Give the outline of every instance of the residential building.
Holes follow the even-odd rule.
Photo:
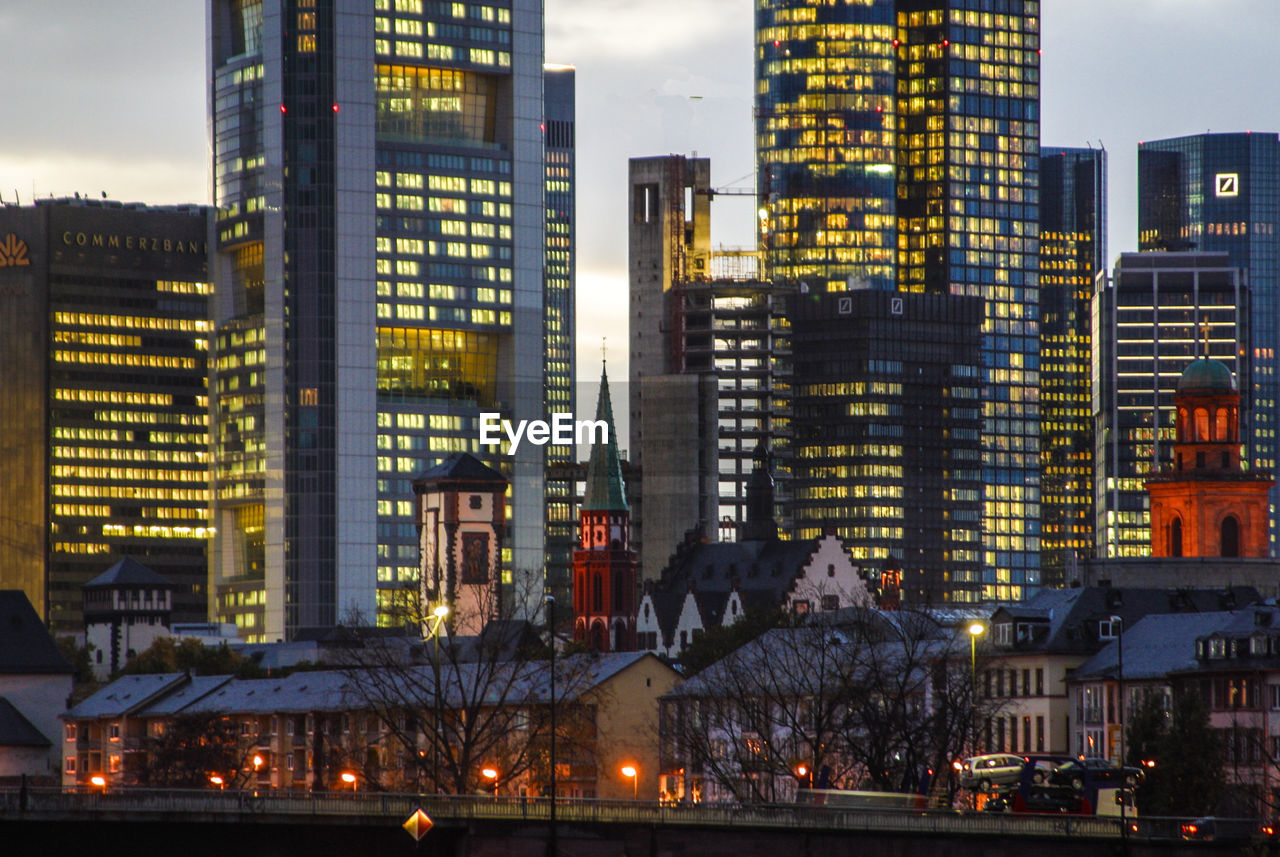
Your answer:
[[[1275,408],[1280,392],[1280,378],[1274,342],[1280,333],[1280,248],[1275,227],[1280,218],[1280,137],[1275,133],[1236,132],[1232,133],[1207,133],[1139,143],[1138,151],[1138,221],[1140,250],[1195,250],[1201,252],[1226,252],[1229,265],[1243,269],[1250,293],[1247,324],[1251,332],[1248,361],[1253,368],[1250,378],[1241,378],[1241,392],[1251,404],[1247,429],[1243,434],[1249,449],[1246,461],[1250,469],[1276,469],[1277,450]],[[1272,511],[1268,555],[1276,557],[1278,531],[1274,511],[1280,495],[1273,486],[1270,496]]]
[[[991,701],[992,715],[983,726],[980,742],[985,752],[1080,754],[1081,723],[1101,724],[1092,717],[1102,697],[1090,697],[1088,719],[1082,721],[1077,697],[1073,697],[1069,679],[1126,629],[1135,626],[1146,617],[1168,614],[1211,615],[1259,600],[1258,592],[1248,587],[1195,589],[1114,588],[1089,586],[1043,591],[1024,602],[996,608],[978,647],[980,694]],[[1100,733],[1092,738],[1099,749],[1104,735]],[[1108,755],[1091,749],[1086,755]]]
[[[213,520],[210,572],[214,618],[235,624],[250,641],[290,639],[303,627],[331,626],[352,609],[369,616],[392,611],[402,588],[419,583],[411,478],[453,451],[486,455],[510,477],[510,522],[501,558],[504,582],[514,570],[542,570],[544,559],[544,447],[524,443],[509,456],[479,444],[479,413],[493,411],[513,420],[543,418],[545,385],[571,379],[563,358],[547,369],[547,290],[563,310],[566,258],[556,257],[551,284],[544,276],[548,191],[544,122],[565,122],[560,95],[553,116],[545,108],[541,4],[528,0],[495,5],[347,0],[298,9],[280,0],[209,0],[209,97],[217,223],[213,252]],[[564,358],[562,319],[552,353]]]
[[[46,784],[57,783],[62,762],[63,730],[58,718],[71,694],[74,669],[64,656],[22,589],[0,589],[0,782],[15,785],[24,778]]]
[[[1010,0],[995,11],[977,0],[877,0],[833,5],[802,0],[769,0],[758,4],[756,23],[757,174],[763,221],[762,242],[766,276],[778,284],[817,294],[872,289],[974,297],[983,301],[980,348],[982,451],[978,581],[961,581],[987,598],[1023,598],[1041,584],[1040,546],[1038,162],[1039,158],[1039,6],[1038,0]],[[793,339],[795,378],[803,378],[804,349]]]
[[[402,668],[422,696],[416,710],[380,711],[355,684],[362,681],[359,669],[305,671],[278,678],[257,679],[179,674],[124,676],[64,713],[69,744],[62,783],[67,787],[87,785],[91,776],[103,775],[109,787],[141,784],[159,775],[157,752],[182,719],[206,718],[232,736],[229,768],[213,772],[229,787],[290,790],[344,788],[343,772],[355,777],[358,789],[417,790],[417,748],[435,707],[429,666]],[[555,701],[561,724],[572,723],[574,742],[564,741],[559,758],[557,793],[562,797],[618,799],[657,798],[657,738],[646,725],[657,721],[657,699],[675,685],[679,674],[651,655],[641,653],[617,653],[559,660]],[[547,662],[512,662],[492,665],[502,674],[493,680],[503,697],[488,704],[521,709],[511,721],[531,724],[507,736],[513,745],[533,740],[545,754],[545,724],[552,699]],[[495,790],[502,795],[543,795],[548,773],[534,762],[506,779],[502,771]],[[448,662],[443,683],[453,691],[472,682],[484,664]],[[633,764],[639,771],[636,783],[618,773],[623,764]],[[402,718],[422,715],[406,735]],[[492,745],[484,761],[496,760],[504,751]],[[483,721],[487,712],[472,710],[468,716]],[[440,702],[452,713],[448,698]]]
[[[983,492],[981,327],[984,302],[973,296],[865,291],[794,296],[789,308],[794,369],[791,397],[791,488],[794,537],[809,541],[829,532],[843,539],[855,563],[883,570],[891,561],[900,567],[902,600],[918,607],[983,598]],[[1023,549],[1026,536],[1002,533],[995,545]],[[1007,486],[995,494],[1002,507],[1019,502]]]
[[[1040,295],[1039,299],[1040,345],[1041,574],[1045,586],[1061,586],[1074,577],[1079,563],[1093,554],[1093,460],[1094,452],[1091,371],[1092,354],[1091,309],[1093,282],[1106,266],[1106,150],[1042,147],[1040,165]]]
[[[6,438],[0,461],[0,484],[7,500],[0,521],[0,586],[22,589],[53,632],[73,635],[84,630],[80,587],[123,556],[144,562],[172,581],[174,618],[190,621],[206,619],[209,464],[207,364],[209,343],[207,251],[209,212],[198,206],[157,207],[76,198],[0,207],[0,290],[7,310],[0,314],[0,390]]]
[[[1151,542],[1146,480],[1173,462],[1172,444],[1176,437],[1174,395],[1183,371],[1198,357],[1220,361],[1236,376],[1241,391],[1251,387],[1249,294],[1239,269],[1222,253],[1154,252],[1121,254],[1111,277],[1098,279],[1094,297],[1093,328],[1095,362],[1092,370],[1095,422],[1095,521],[1096,555],[1100,560],[1146,556]],[[1251,436],[1250,406],[1242,401],[1239,426],[1242,440]]]
[[[1280,741],[1280,613],[1274,605],[1255,603],[1226,611],[1181,615],[1147,616],[1068,676],[1075,713],[1072,742],[1076,754],[1120,760],[1128,724],[1146,695],[1155,695],[1166,712],[1174,711],[1174,699],[1183,694],[1196,694],[1207,709],[1210,728],[1217,734],[1223,754],[1223,779],[1227,787],[1220,804],[1222,814],[1234,817],[1266,816],[1280,791],[1280,774],[1274,762]]]

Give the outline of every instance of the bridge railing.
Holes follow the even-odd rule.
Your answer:
[[[133,789],[65,791],[34,789],[0,791],[0,819],[20,817],[81,817],[90,812],[136,821],[219,817],[241,821],[278,820],[307,816],[369,824],[399,823],[420,807],[437,823],[511,820],[548,821],[551,802],[542,798],[380,793],[149,789]],[[956,836],[1026,836],[1055,838],[1118,839],[1123,835],[1119,819],[1060,815],[1021,815],[944,811],[818,808],[791,805],[661,804],[655,802],[564,799],[556,801],[557,820],[570,824],[635,824],[680,827],[719,827],[884,832]],[[1181,831],[1177,819],[1144,819],[1128,834],[1135,839],[1174,835]]]

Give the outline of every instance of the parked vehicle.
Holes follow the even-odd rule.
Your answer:
[[[1087,781],[1091,780],[1096,783],[1121,783],[1132,788],[1142,782],[1145,774],[1140,768],[1114,766],[1107,759],[1093,758],[1070,760],[1056,767],[1049,774],[1049,783],[1055,785],[1066,785],[1078,790],[1082,788]]]

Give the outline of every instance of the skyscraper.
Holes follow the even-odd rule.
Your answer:
[[[411,478],[451,451],[480,452],[478,414],[490,410],[516,420],[542,417],[546,305],[544,211],[546,200],[541,4],[531,0],[495,5],[396,0],[315,4],[301,0],[210,0],[210,99],[218,222],[214,255],[213,512],[217,532],[209,559],[216,615],[253,640],[286,639],[302,627],[334,624],[353,609],[369,619],[419,583]],[[496,458],[511,480],[512,519],[502,557],[506,571],[543,568],[543,448],[523,443],[512,456]]]
[[[173,585],[172,616],[175,621],[203,621],[207,618],[208,444],[206,365],[209,340],[207,254],[209,211],[199,206],[163,207],[78,200],[42,200],[36,206],[0,208],[0,290],[5,310],[0,316],[0,399],[5,439],[0,460],[0,485],[5,497],[0,515],[0,589],[21,588],[55,633],[83,633],[81,586],[127,556],[162,574]]]
[[[784,434],[785,416],[778,407],[779,370],[784,369],[787,351],[782,296],[789,289],[758,279],[756,251],[712,250],[710,239],[713,190],[708,159],[671,156],[630,159],[629,178],[632,217],[629,228],[630,290],[633,311],[630,320],[630,366],[631,460],[643,467],[642,494],[637,517],[643,570],[646,578],[656,578],[687,531],[701,528],[704,539],[732,538],[746,519],[746,486],[752,475],[754,452],[761,441]]]
[[[1250,296],[1251,362],[1253,369],[1250,387],[1241,388],[1251,428],[1243,440],[1250,448],[1248,467],[1275,470],[1278,447],[1276,404],[1280,397],[1280,362],[1275,351],[1280,329],[1280,242],[1275,231],[1280,220],[1280,138],[1274,133],[1244,133],[1205,134],[1147,142],[1139,145],[1139,245],[1142,250],[1192,250],[1227,253],[1230,265],[1245,269]],[[1280,490],[1272,486],[1270,494],[1271,515],[1269,555],[1280,555],[1275,509],[1280,500]]]
[[[1151,252],[1121,254],[1112,277],[1099,278],[1093,306],[1094,365],[1092,371],[1095,417],[1095,554],[1099,559],[1147,556],[1151,543],[1146,480],[1173,464],[1172,445],[1176,438],[1174,399],[1180,377],[1194,359],[1207,357],[1220,362],[1236,376],[1241,389],[1247,389],[1250,373],[1249,293],[1241,274],[1224,253]],[[1248,436],[1250,416],[1243,403],[1239,419],[1240,437]]]
[[[766,216],[764,236],[768,276],[793,283],[799,290],[826,291],[867,288],[974,296],[985,300],[982,344],[982,586],[988,597],[1018,598],[1040,583],[1038,163],[1039,115],[1039,3],[1034,0],[870,0],[834,5],[816,0],[772,0],[758,4],[756,31],[758,189]]]
[[[1095,277],[1106,268],[1106,153],[1102,149],[1042,148],[1040,166],[1040,386],[1042,493],[1041,507],[1043,584],[1062,587],[1081,561],[1093,555],[1093,418],[1091,384],[1091,302]]]

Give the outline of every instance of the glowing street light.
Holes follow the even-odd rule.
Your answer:
[[[100,788],[105,791],[107,783],[105,776],[98,774],[100,775],[94,775],[90,777],[89,781],[92,786]]]
[[[633,765],[625,765],[620,770],[623,776],[633,779],[633,799],[638,799],[638,769]]]
[[[225,789],[225,781],[220,775],[214,774],[209,777],[209,782],[221,789]]]
[[[481,770],[482,776],[491,781],[495,800],[498,794],[498,780],[499,774],[498,770],[492,767],[486,767]]]
[[[355,774],[349,771],[342,771],[339,778],[345,783],[350,784],[353,794],[356,790],[357,784],[357,778]]]

